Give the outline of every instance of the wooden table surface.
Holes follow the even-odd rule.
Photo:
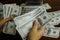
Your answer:
[[[54,11],[60,10],[60,0],[43,0],[45,4],[46,3],[49,3],[52,8],[53,9],[48,10],[49,12]],[[5,3],[15,3],[19,4],[25,1],[28,1],[26,0],[0,0],[0,2]],[[41,40],[60,40],[60,37],[56,39],[47,37],[42,37]],[[60,26],[60,25],[58,25],[56,26]]]
[[[53,9],[48,10],[51,11],[55,11],[60,10],[60,0],[44,0],[44,3],[49,3],[52,8]]]

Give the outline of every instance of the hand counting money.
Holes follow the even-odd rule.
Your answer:
[[[46,36],[46,37],[51,37],[51,38],[58,38],[60,33],[60,28],[56,28],[56,27],[54,27],[54,25],[58,25],[60,23],[60,11],[55,11],[55,12],[47,12],[46,10],[51,8],[50,5],[49,5],[47,3],[39,6],[22,6],[20,7],[17,5],[16,4],[5,4],[5,5],[3,5],[3,9],[2,6],[0,7],[0,11],[3,10],[2,12],[0,12],[0,14],[3,13],[3,17],[4,19],[10,17],[10,16],[14,16],[15,18],[14,18],[14,21],[13,20],[6,23],[3,29],[3,33],[14,35],[16,34],[16,29],[19,33],[20,34],[23,40],[26,40],[27,37],[29,32],[30,32],[31,29],[33,24],[33,22],[34,20],[37,19],[39,23],[39,25],[38,28],[41,28],[44,25],[46,26],[45,32],[43,36]],[[24,13],[23,15],[22,13]],[[22,14],[22,15],[21,14]]]
[[[3,13],[4,19],[14,15],[16,16],[20,16],[21,12],[21,7],[17,6],[15,5],[17,4],[7,4],[3,5]],[[16,34],[16,27],[14,21],[10,21],[6,23],[3,29],[3,33],[14,35]]]
[[[16,28],[20,35],[20,34],[23,40],[26,40],[26,38],[29,32],[29,33],[31,28],[32,28],[33,22],[35,19],[38,19],[38,22],[39,22],[40,26],[45,25],[46,26],[46,30],[43,36],[46,36],[46,37],[57,38],[59,37],[59,29],[54,27],[54,25],[59,24],[57,23],[58,21],[57,20],[58,20],[59,17],[58,16],[59,13],[57,15],[56,12],[51,12],[51,13],[46,12],[46,8],[42,6],[42,7],[40,7],[40,9],[39,8],[37,8],[29,12],[24,14],[24,15],[22,15],[15,18],[14,18],[15,23],[17,26]],[[53,23],[52,21],[54,21]],[[51,27],[50,29],[49,27]],[[40,10],[40,13],[39,10]],[[36,13],[34,14],[34,13]],[[34,18],[34,17],[36,17]],[[56,32],[54,33],[54,32]],[[38,10],[38,11],[37,11]],[[32,14],[33,14],[33,15]],[[41,21],[41,22],[40,22]],[[57,22],[56,21],[57,21]],[[56,30],[55,29],[56,29]]]
[[[44,18],[46,16],[47,17],[47,20],[45,20],[45,23],[47,20],[49,20],[49,16],[47,16],[47,12],[46,12],[45,7],[39,7],[39,8],[37,8],[37,10],[35,9],[35,11],[33,10],[34,13],[30,13],[30,12],[29,13],[26,13],[24,15],[17,17],[14,20],[17,26],[16,28],[20,34],[23,39],[23,40],[26,40],[26,37],[29,32],[29,29],[32,28],[32,24],[33,22],[36,18],[40,18],[41,15],[45,15],[45,16],[42,16],[42,18]],[[42,23],[45,24],[43,23],[44,21],[42,21]],[[31,15],[31,14],[34,14],[34,15]],[[18,23],[18,21],[20,22]],[[27,15],[25,16],[25,15]],[[17,20],[19,20],[17,21]],[[25,20],[23,21],[23,20]],[[22,33],[24,33],[22,34]],[[23,34],[25,34],[23,35]],[[37,11],[38,10],[38,11]],[[32,12],[32,11],[31,11]],[[30,13],[30,14],[29,13]],[[35,13],[35,14],[34,14]],[[28,14],[29,14],[29,15]],[[46,14],[46,15],[45,14]],[[31,15],[31,16],[30,15]],[[44,20],[44,19],[43,19]],[[28,20],[28,21],[27,21]],[[24,30],[23,29],[24,29]],[[26,35],[26,36],[25,36]]]

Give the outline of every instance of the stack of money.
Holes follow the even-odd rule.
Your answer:
[[[35,6],[35,9],[31,10],[28,10],[31,12],[26,12],[26,13],[20,16],[14,18],[14,21],[17,27],[16,28],[19,33],[21,36],[23,40],[26,40],[26,38],[30,30],[28,29],[32,28],[33,22],[35,19],[38,19],[40,25],[42,26],[46,24],[47,26],[46,22],[47,23],[50,21],[51,17],[51,15],[50,17],[46,10],[51,8],[48,4],[44,4],[40,6]]]
[[[37,6],[21,6],[22,8],[22,14],[28,13],[28,12],[32,11],[40,6],[41,5]],[[43,4],[42,6],[46,7],[46,9],[51,9],[50,5],[47,3]]]
[[[3,5],[3,17],[4,19],[10,17],[10,16],[14,16],[15,17],[20,16],[22,8],[19,6],[15,4],[7,4]],[[13,20],[8,22],[7,22],[4,27],[3,29],[3,33],[14,35],[16,34],[16,26]]]
[[[58,11],[52,12],[48,12],[45,10],[50,9],[51,9],[50,5],[48,3],[38,6],[19,6],[15,4],[4,4],[4,5],[0,3],[0,15],[4,15],[0,17],[3,18],[5,18],[3,19],[10,17],[10,16],[14,16],[15,18],[13,20],[6,23],[3,29],[3,33],[14,35],[16,34],[16,29],[18,31],[21,36],[23,40],[26,40],[27,35],[28,37],[28,32],[29,34],[31,27],[32,29],[33,22],[36,18],[37,19],[39,23],[39,28],[43,26],[44,24],[46,27],[45,32],[43,36],[54,38],[58,38],[60,33],[60,28],[58,27],[54,27],[54,25],[56,25],[60,23],[60,10]],[[22,14],[22,15],[21,16],[21,14]]]
[[[60,28],[58,27],[54,27],[54,25],[56,25],[60,23],[60,11],[51,12],[47,12],[46,10],[52,8],[50,6],[46,4],[47,5],[42,5],[35,8],[36,9],[32,8],[34,9],[29,11],[31,12],[27,12],[20,16],[14,18],[14,21],[16,25],[16,29],[19,33],[21,36],[23,40],[26,40],[27,37],[29,32],[30,32],[31,27],[32,29],[33,22],[35,19],[39,19],[38,20],[40,26],[38,27],[40,28],[45,25],[46,27],[45,32],[43,36],[54,38],[58,38],[60,33]]]

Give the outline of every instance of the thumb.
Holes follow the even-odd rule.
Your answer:
[[[37,30],[38,26],[38,21],[36,19],[33,24],[33,29]]]
[[[43,25],[39,31],[39,33],[45,34],[44,33],[45,29],[45,25],[44,27]]]

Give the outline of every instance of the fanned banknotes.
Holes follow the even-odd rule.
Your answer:
[[[59,31],[59,28],[54,27],[55,24],[58,24],[58,22],[60,23],[59,21],[59,16],[58,15],[59,15],[59,12],[58,15],[56,14],[57,12],[51,12],[51,14],[46,11],[46,8],[44,6],[41,6],[27,13],[26,13],[23,15],[14,18],[14,22],[15,22],[16,26],[18,26],[16,28],[19,33],[20,34],[23,40],[26,40],[29,32],[29,33],[32,27],[33,23],[34,20],[37,19],[39,23],[39,29],[41,27],[44,25],[46,26],[45,32],[43,36],[46,36],[46,37],[57,38],[59,37],[59,33],[60,31]],[[52,21],[55,21],[52,23]],[[58,20],[58,21],[57,20]],[[56,22],[57,21],[57,22]]]
[[[45,22],[46,22],[51,19],[48,19],[51,17],[48,16],[48,12],[47,14],[45,7],[41,6],[38,8],[37,8],[34,10],[28,13],[26,13],[23,15],[19,16],[15,18],[14,19],[15,22],[17,26],[16,28],[23,39],[24,40],[26,40],[26,37],[30,30],[28,29],[32,28],[32,24],[35,19],[38,18],[41,20],[42,20],[44,21],[41,21],[41,24],[45,24]],[[41,15],[42,15],[42,16],[41,17]],[[44,15],[46,16],[43,16]],[[40,19],[41,18],[43,19]],[[44,20],[44,19],[45,19],[46,20]],[[41,25],[41,26],[42,26],[43,25]],[[23,31],[23,29],[24,29],[24,30]],[[23,36],[23,34],[24,34],[24,35]]]
[[[51,12],[47,12],[46,10],[51,8],[49,4],[47,3],[39,6],[23,6],[19,7],[18,5],[14,4],[6,4],[4,5],[0,4],[0,14],[4,13],[3,14],[3,17],[4,19],[10,17],[10,16],[14,16],[15,17],[13,21],[10,21],[6,23],[3,29],[3,33],[14,35],[16,34],[16,29],[18,31],[21,36],[23,40],[26,40],[29,32],[30,32],[31,29],[33,25],[33,22],[36,18],[38,20],[39,24],[38,28],[41,28],[44,24],[46,27],[45,32],[43,36],[54,38],[58,38],[60,33],[60,28],[56,27],[53,26],[56,25],[60,23],[60,9],[59,11]],[[21,16],[21,14],[22,14],[22,15]]]
[[[20,16],[22,8],[18,6],[15,4],[7,4],[3,5],[3,13],[4,19],[10,17],[10,16],[14,16],[15,17]],[[3,33],[14,35],[16,34],[16,27],[14,21],[13,20],[8,22],[7,22],[4,27],[3,29]]]

